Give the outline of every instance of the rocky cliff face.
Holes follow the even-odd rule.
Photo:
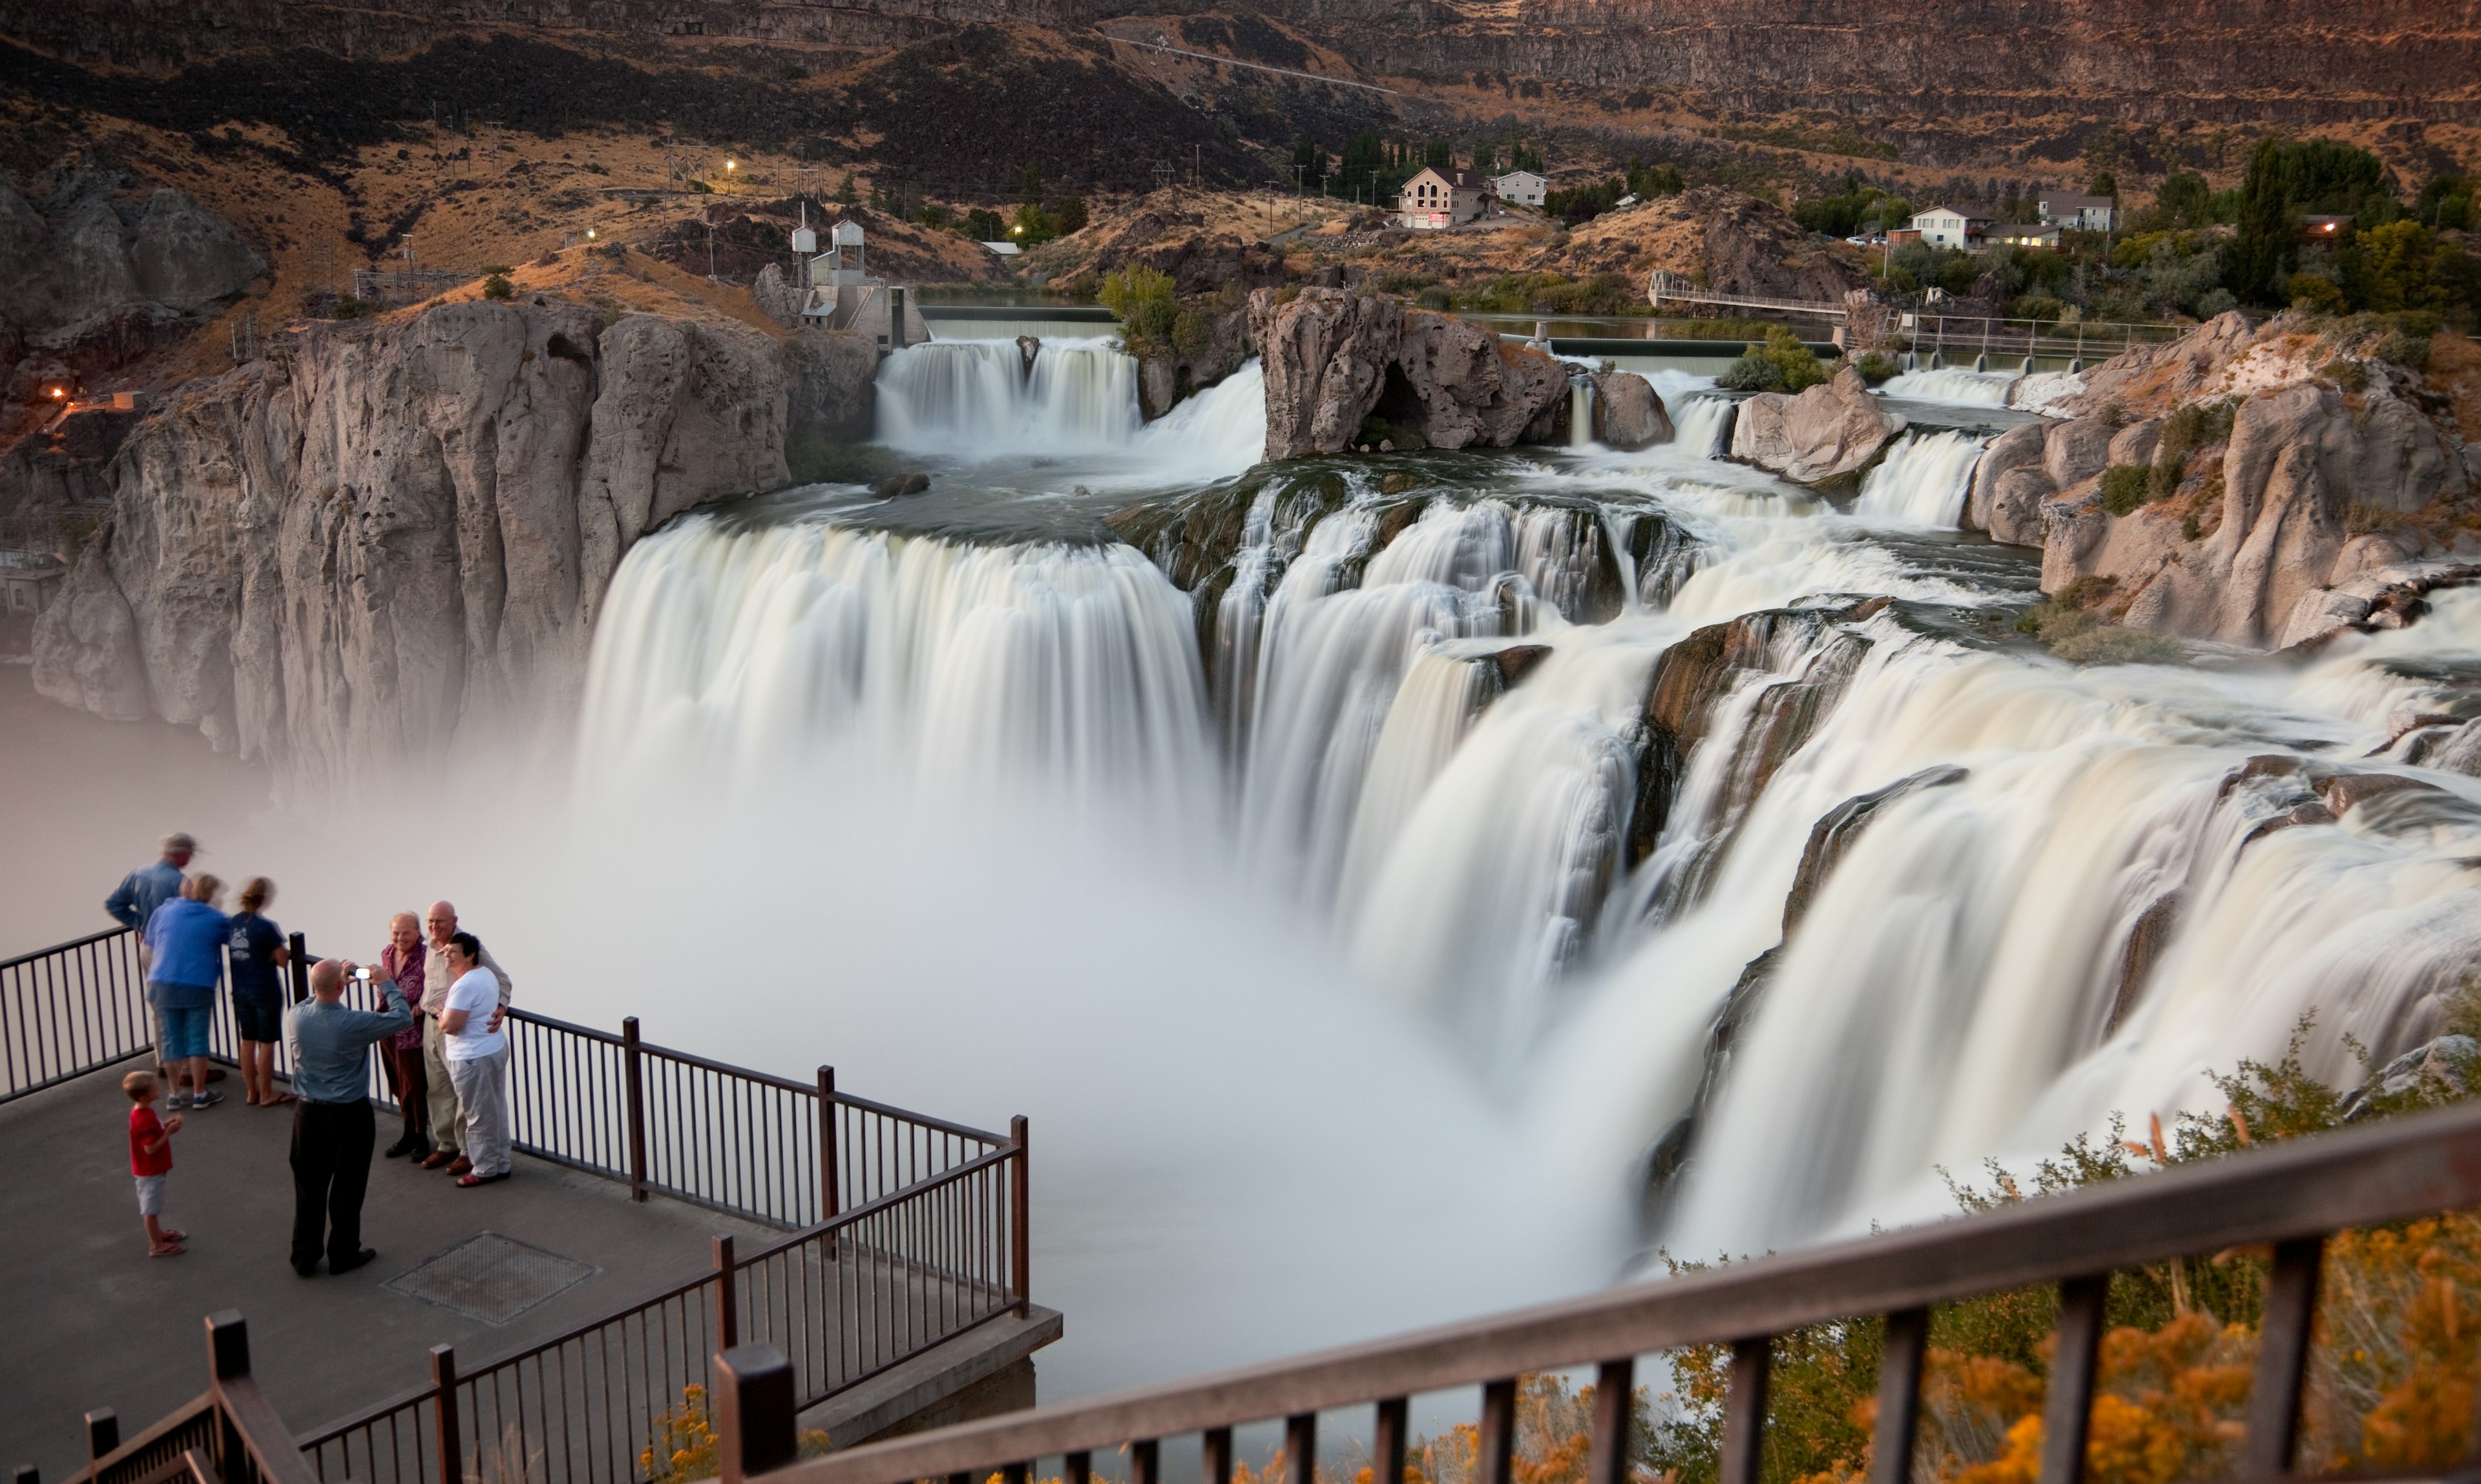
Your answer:
[[[2370,347],[2281,318],[2259,327],[2231,313],[2166,346],[2138,350],[2049,389],[2045,404],[2060,419],[2012,430],[1989,445],[1975,472],[1965,522],[2000,540],[2043,546],[2045,591],[2076,594],[2116,620],[2163,633],[2265,649],[2308,642],[2351,625],[2403,621],[2398,592],[2416,593],[2481,558],[2481,510],[2473,497],[2481,446],[2467,444],[2412,370],[2375,357]]]
[[[817,400],[875,357],[857,340],[806,334],[776,340],[743,325],[628,314],[607,321],[592,308],[469,302],[379,324],[315,325],[264,359],[186,388],[130,433],[117,459],[110,518],[78,551],[65,596],[38,624],[35,680],[42,694],[109,717],[195,723],[220,746],[269,760],[293,790],[331,790],[390,765],[437,763],[460,738],[519,735],[570,710],[602,593],[629,544],[674,514],[712,498],[784,485],[788,436],[845,411]]]
[[[1405,308],[1397,299],[1312,287],[1286,301],[1267,288],[1250,296],[1250,325],[1266,378],[1267,460],[1336,452],[1355,446],[1363,419],[1374,414],[1439,448],[1502,447],[1549,437],[1567,405],[1568,386],[1564,366],[1539,351],[1508,346],[1486,329],[1448,316]]]

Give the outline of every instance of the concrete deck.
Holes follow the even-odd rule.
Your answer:
[[[0,1106],[0,1133],[18,1174],[0,1187],[0,1297],[9,1341],[0,1355],[0,1464],[35,1463],[54,1481],[85,1465],[82,1413],[109,1405],[128,1437],[205,1388],[202,1315],[234,1307],[249,1319],[254,1372],[287,1424],[302,1434],[428,1381],[428,1347],[451,1342],[466,1370],[696,1277],[711,1266],[711,1237],[729,1232],[745,1251],[780,1232],[658,1197],[633,1205],[623,1185],[520,1157],[511,1181],[469,1190],[401,1160],[374,1159],[363,1235],[380,1259],[344,1277],[298,1278],[286,1262],[290,1224],[289,1109],[242,1106],[237,1078],[226,1078],[227,1102],[193,1115],[176,1138],[166,1217],[190,1235],[188,1253],[169,1260],[148,1258],[126,1162],[126,1104],[117,1069]],[[1032,1402],[1032,1351],[1060,1334],[1059,1315],[1037,1308],[1030,1318],[991,1321],[823,1406],[805,1425],[827,1425],[842,1444],[923,1415],[978,1415]],[[412,1268],[486,1231],[588,1266],[581,1281],[497,1325],[386,1287]],[[393,1141],[395,1118],[382,1113],[379,1144]]]

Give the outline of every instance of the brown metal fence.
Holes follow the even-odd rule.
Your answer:
[[[117,1439],[117,1421],[109,1412],[89,1415],[90,1466],[71,1478],[75,1484],[316,1484],[309,1470],[251,1375],[247,1328],[239,1312],[226,1311],[205,1318],[210,1383],[206,1393],[124,1445]]]
[[[2326,1238],[2339,1231],[2481,1206],[2481,1106],[2465,1106],[2277,1144],[1919,1228],[1756,1261],[1184,1382],[952,1426],[795,1463],[785,1359],[751,1344],[718,1359],[722,1384],[738,1389],[719,1408],[724,1478],[764,1474],[768,1484],[886,1484],[1001,1477],[1021,1484],[1055,1457],[1067,1484],[1088,1484],[1095,1451],[1127,1448],[1132,1484],[1160,1484],[1162,1439],[1202,1434],[1205,1484],[1231,1484],[1235,1426],[1284,1420],[1288,1459],[1313,1459],[1322,1411],[1371,1407],[1371,1478],[1403,1478],[1410,1397],[1476,1388],[1480,1414],[1473,1484],[1510,1484],[1520,1376],[1598,1366],[1586,1484],[1630,1484],[1631,1393],[1641,1356],[1696,1344],[1731,1346],[1718,1484],[1759,1484],[1770,1423],[1768,1394],[1774,1338],[1806,1327],[1883,1315],[1886,1321],[1869,1484],[1910,1484],[1931,1306],[1991,1292],[2055,1283],[2061,1302],[2044,1413],[2039,1484],[2081,1484],[2107,1289],[2113,1271],[2263,1243],[2273,1248],[2238,1477],[2259,1484],[2294,1477],[2303,1385]],[[2481,1346],[2481,1329],[2458,1340],[2467,1356]]]

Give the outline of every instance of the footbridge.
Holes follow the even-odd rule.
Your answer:
[[[1658,312],[1667,305],[1736,309],[1828,324],[1836,345],[1856,352],[1874,350],[1893,355],[1904,370],[1968,365],[1981,371],[2057,369],[2076,371],[2143,345],[2165,343],[2195,326],[2176,324],[2088,321],[2073,323],[1946,313],[1927,303],[1914,310],[1881,303],[1870,290],[1851,290],[1839,302],[1723,292],[1702,287],[1688,276],[1658,270],[1648,278],[1648,300]]]

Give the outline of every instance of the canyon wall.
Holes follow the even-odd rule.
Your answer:
[[[65,591],[37,626],[35,682],[44,695],[108,717],[196,724],[219,746],[269,761],[291,792],[327,792],[394,765],[437,763],[460,741],[541,737],[540,723],[572,713],[594,620],[609,581],[631,543],[676,513],[714,498],[788,484],[787,440],[852,422],[876,362],[874,348],[849,336],[770,335],[737,323],[606,313],[583,306],[462,302],[379,324],[316,324],[243,368],[185,386],[129,434],[115,462],[111,514],[78,551]]]
[[[1461,80],[1476,72],[1686,94],[1710,109],[1768,113],[1804,108],[1886,117],[1972,115],[2103,117],[2130,121],[2322,121],[2379,117],[2481,119],[2481,5],[2471,0],[2177,0],[2138,9],[2093,0],[1948,0],[1909,8],[1861,10],[1815,0],[1277,0],[1264,8],[1374,72]],[[622,39],[655,61],[706,41],[870,48],[897,45],[976,21],[1077,29],[1114,14],[1184,13],[1208,7],[1123,0],[865,0],[833,6],[774,4],[762,0],[402,0],[364,7],[265,0],[160,0],[139,12],[109,0],[0,0],[0,33],[75,62],[161,69],[253,48],[305,46],[364,58],[405,54],[452,32],[519,29],[544,39]]]

